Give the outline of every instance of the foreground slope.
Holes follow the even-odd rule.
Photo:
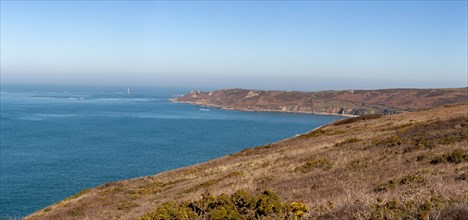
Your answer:
[[[133,219],[153,211],[164,202],[199,200],[205,192],[218,196],[223,193],[230,194],[242,189],[252,193],[257,193],[269,189],[278,194],[285,203],[297,201],[306,203],[308,207],[307,218],[339,219],[354,218],[413,218],[464,219],[468,214],[468,104],[459,104],[420,112],[383,116],[369,116],[344,119],[302,135],[265,146],[250,148],[237,153],[204,163],[151,176],[110,183],[91,189],[85,190],[76,195],[37,212],[26,219]]]
[[[241,89],[226,89],[207,92],[194,91],[181,97],[172,100],[176,102],[180,102],[219,107],[225,109],[231,109],[247,111],[269,111],[292,112],[358,115],[378,113],[383,114],[392,114],[410,111],[416,111],[428,109],[444,105],[462,103],[466,102],[468,88],[454,88],[450,89],[397,89],[363,90],[330,91],[312,92],[276,91],[249,90]]]

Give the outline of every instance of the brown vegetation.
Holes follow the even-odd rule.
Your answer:
[[[328,91],[314,92],[276,91],[249,90],[241,89],[226,89],[207,92],[194,91],[188,94],[173,100],[173,101],[212,106],[227,109],[232,109],[246,111],[268,111],[291,112],[338,114],[357,115],[380,114],[393,114],[410,111],[418,111],[432,108],[443,105],[465,103],[467,100],[468,88],[458,88],[456,89],[398,89],[364,90]]]
[[[151,218],[158,214],[191,211],[200,209],[208,216],[237,216],[239,210],[234,199],[241,192],[256,197],[267,191],[277,196],[278,207],[289,207],[272,216],[290,216],[293,202],[303,202],[307,207],[307,218],[323,219],[464,219],[468,214],[468,103],[413,113],[408,113],[334,123],[300,136],[269,145],[252,148],[208,162],[155,175],[112,183],[84,191],[76,195],[35,213],[26,219],[120,219]],[[207,210],[205,200],[221,202]],[[255,207],[245,212],[255,216]],[[196,218],[204,215],[197,214]]]
[[[155,211],[147,213],[137,219],[140,220],[161,220],[184,219],[235,219],[301,219],[307,216],[308,208],[306,204],[299,202],[293,202],[289,204],[282,203],[279,198],[273,191],[267,190],[257,195],[253,195],[243,190],[239,190],[230,196],[225,194],[220,195],[215,197],[208,194],[203,196],[201,200],[185,202],[170,202],[164,203],[158,206]]]

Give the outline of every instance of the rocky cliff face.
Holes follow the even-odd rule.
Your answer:
[[[400,89],[366,90],[328,91],[316,92],[274,91],[251,90],[239,89],[226,89],[207,92],[195,91],[172,100],[176,102],[182,102],[217,107],[225,109],[232,109],[246,111],[264,111],[295,112],[325,114],[356,115],[375,114],[395,114],[407,111],[414,111],[427,109],[443,105],[467,102],[467,88],[461,88],[457,89]]]

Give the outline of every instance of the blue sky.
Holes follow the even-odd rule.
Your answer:
[[[361,1],[272,1],[242,2],[236,1],[205,2],[131,1],[1,1],[1,83],[32,84],[61,84],[198,87],[205,88],[230,88],[234,87],[268,89],[312,90],[358,88],[431,87],[467,87],[467,1],[391,1],[383,2]]]

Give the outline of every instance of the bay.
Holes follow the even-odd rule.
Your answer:
[[[7,86],[2,85],[0,104],[1,115],[0,122],[0,202],[1,218],[8,216],[21,217],[73,195],[84,189],[97,186],[108,182],[156,174],[161,172],[194,164],[230,154],[246,148],[270,143],[299,134],[341,118],[336,116],[286,113],[252,112],[229,111],[171,102],[167,99],[189,92],[189,89],[157,88],[130,88],[130,94],[127,94],[127,88],[117,87],[105,87]]]

